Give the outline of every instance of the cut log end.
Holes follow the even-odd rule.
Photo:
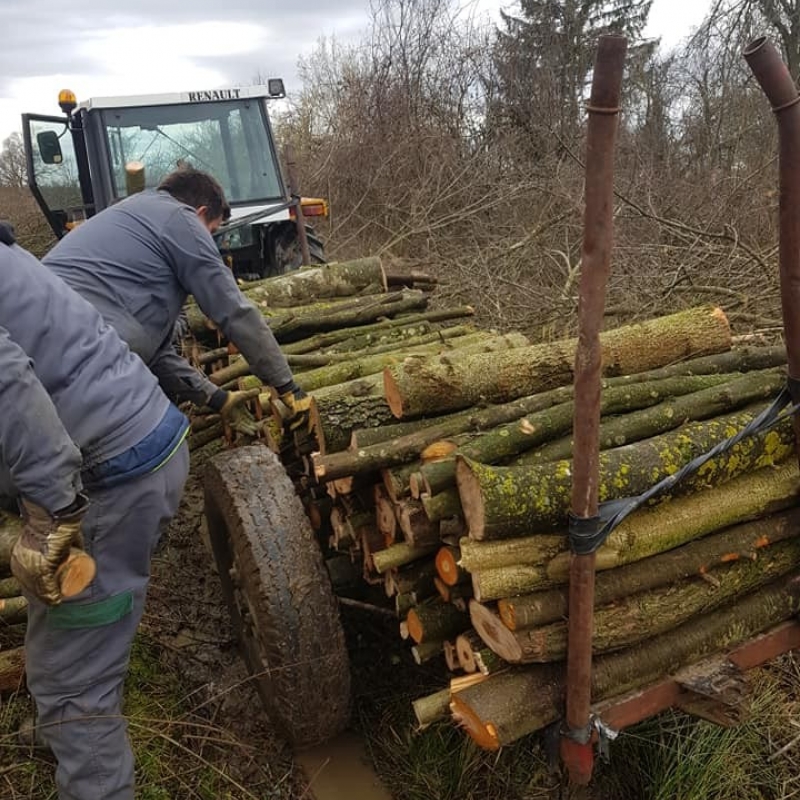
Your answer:
[[[384,394],[387,403],[392,414],[399,419],[403,419],[403,406],[402,397],[393,374],[391,367],[386,367],[383,372]]]
[[[469,612],[472,623],[480,638],[496,653],[503,659],[511,663],[519,663],[523,657],[522,649],[519,642],[512,632],[503,624],[500,618],[489,608],[472,599],[469,604]]]
[[[470,537],[479,540],[484,537],[484,504],[480,489],[480,484],[472,469],[468,460],[458,456],[456,460],[456,482],[466,523]]]
[[[73,550],[65,561],[56,571],[56,576],[63,596],[67,598],[75,596],[84,590],[94,578],[96,573],[96,564],[93,558],[86,553],[78,550]]]
[[[445,584],[449,586],[455,586],[459,580],[459,571],[457,563],[457,555],[453,548],[447,547],[443,547],[437,553],[435,559],[435,564],[438,575]]]
[[[453,695],[450,704],[451,715],[457,726],[463,728],[473,741],[481,748],[492,751],[500,750],[500,743],[496,728],[491,722],[484,722],[480,718],[467,703],[460,699],[458,695]]]

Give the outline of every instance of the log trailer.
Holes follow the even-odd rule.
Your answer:
[[[345,502],[360,489],[357,475],[334,480],[337,458],[350,441],[328,403],[328,440],[340,433],[347,441],[319,454],[319,439],[297,432],[280,434],[280,407],[265,390],[244,385],[258,397],[257,412],[273,413],[274,434],[266,433],[265,443],[232,446],[209,460],[205,480],[204,523],[240,647],[271,721],[291,743],[302,748],[334,737],[348,725],[351,686],[348,653],[331,576],[336,558],[330,546],[331,497]],[[716,639],[705,641],[696,626],[676,640],[651,639],[657,664],[669,664],[678,650],[688,655],[689,661],[651,676],[647,683],[621,693],[623,663],[612,653],[592,660],[596,554],[590,547],[573,548],[554,559],[569,571],[567,662],[504,668],[482,683],[483,669],[420,703],[426,720],[450,715],[483,747],[495,750],[523,734],[552,725],[572,782],[583,785],[591,779],[595,746],[608,743],[618,731],[672,706],[723,725],[735,725],[745,712],[747,688],[744,671],[800,646],[800,624],[794,620],[798,591],[790,576],[771,589],[768,624],[758,597],[746,607],[750,633],[731,643],[729,619],[715,612]],[[226,185],[247,219],[253,195],[282,194],[264,106],[238,96],[136,103],[96,102],[81,110],[77,130],[73,122],[29,116],[25,122],[28,151],[35,140],[40,160],[28,166],[37,186],[67,159],[56,145],[65,131],[93,136],[99,148],[83,150],[101,177],[102,190],[87,195],[87,186],[67,187],[53,178],[48,185],[62,200],[49,203],[56,229],[125,195],[125,164],[131,153],[146,160],[164,152],[162,173],[185,155],[206,166],[212,151],[200,150],[200,138],[174,141],[164,116],[199,133],[211,117],[220,134],[218,145],[225,154],[231,135],[261,136],[263,165],[270,164],[273,189],[246,193],[240,183]],[[600,323],[610,248],[611,154],[625,47],[621,37],[602,37],[594,77],[589,136],[595,147],[587,158],[587,209],[578,352],[574,374],[580,405],[575,402],[575,442],[571,517],[578,530],[597,515]],[[386,526],[408,525],[418,544],[376,542],[365,526],[362,553],[371,560],[372,574],[393,573],[398,584],[411,559],[438,551],[412,518],[393,520],[389,503]],[[799,120],[798,93],[775,52],[760,39],[748,48],[747,57],[780,117]],[[363,325],[366,307],[380,306],[373,329],[387,330],[393,324],[389,307],[408,314],[417,298],[388,294],[381,301],[368,296],[352,303],[353,325]],[[464,625],[463,571],[449,544],[437,552],[436,567],[444,585],[463,606],[457,625]],[[414,657],[421,661],[442,645],[442,635],[426,641],[426,600],[404,617],[405,634],[418,643]],[[789,264],[789,257],[800,258],[798,231],[781,228],[781,273],[784,292],[798,291],[800,264]],[[305,317],[298,308],[270,318],[280,342],[298,342]],[[247,373],[228,369],[225,342],[199,360],[222,383]],[[793,379],[800,379],[800,337],[787,320],[786,350],[779,357]],[[716,312],[700,315],[699,342],[708,343],[712,329],[725,336],[726,323]],[[783,224],[800,226],[796,198],[782,181]],[[374,258],[352,267],[363,278],[353,295],[375,286]],[[408,359],[383,373],[387,390],[405,369],[409,374],[425,361]],[[637,358],[654,341],[673,341],[672,334],[650,332],[631,350]],[[375,386],[368,381],[348,395],[353,404],[375,400]],[[791,473],[780,509],[796,507],[797,475]],[[405,400],[395,385],[386,397],[394,417],[401,417]],[[341,542],[356,533],[357,508],[335,536]],[[458,490],[472,482],[468,460],[457,461]],[[782,148],[800,150],[799,123],[791,136],[782,132]],[[482,370],[466,366],[473,386],[490,371],[491,355]],[[392,424],[390,412],[376,421],[377,399],[370,412],[374,429]],[[469,525],[480,518],[481,503],[465,504]],[[322,304],[305,308],[317,323],[330,311]],[[354,449],[363,459],[383,446],[365,442]],[[343,281],[338,274],[320,297],[335,297]],[[477,421],[506,406],[491,406],[469,414]],[[795,528],[796,513],[788,522],[779,516],[775,524],[784,532]],[[240,129],[222,123],[231,113],[242,116]],[[500,619],[491,613],[486,619],[487,639]],[[535,411],[532,406],[511,417],[492,419],[496,425]],[[295,364],[318,357],[296,348]],[[258,304],[271,307],[266,281]],[[438,535],[452,514],[445,511],[436,529]],[[459,368],[456,359],[440,364],[445,371]],[[456,523],[447,540],[465,535]],[[793,447],[791,429],[779,447]],[[465,428],[440,428],[445,438]],[[557,360],[559,368],[573,360],[562,353]],[[315,273],[294,273],[313,284]],[[723,549],[715,557],[724,564],[730,554]],[[375,497],[378,517],[386,496]],[[504,402],[482,395],[480,404]],[[199,439],[214,428],[204,422]],[[318,408],[315,428],[319,431],[323,414]],[[784,307],[800,308],[800,297]],[[254,129],[244,119],[257,116]]]
[[[684,639],[654,639],[649,654],[666,667],[642,684],[631,684],[629,668],[614,653],[592,660],[596,551],[576,544],[598,514],[597,485],[600,362],[599,331],[610,248],[611,162],[624,54],[624,39],[603,36],[595,71],[588,137],[594,148],[587,159],[587,213],[578,349],[574,375],[576,392],[573,463],[570,551],[553,560],[569,572],[567,662],[509,668],[481,683],[481,674],[454,680],[449,688],[414,703],[420,722],[451,715],[481,747],[496,749],[526,733],[553,725],[571,782],[580,785],[590,782],[596,746],[605,745],[622,729],[673,706],[728,727],[742,720],[747,705],[746,671],[800,646],[800,625],[794,618],[800,593],[799,582],[786,575],[769,596],[769,621],[758,599],[741,606],[741,621],[759,619],[737,640],[738,623],[720,611],[708,617],[714,627],[712,639],[697,627],[686,626]],[[376,456],[376,465],[400,439],[363,447],[354,439],[348,453],[315,453],[318,441],[295,438],[288,444],[275,438],[269,445],[233,447],[211,459],[205,481],[205,518],[210,541],[242,650],[271,719],[290,741],[301,747],[333,737],[347,725],[350,693],[348,657],[331,579],[330,529],[320,515],[328,494],[346,499],[360,478],[335,471],[342,461]],[[410,559],[438,550],[426,537],[428,529],[398,515],[396,525],[411,532],[404,543],[387,546],[383,535],[374,550],[365,527],[362,553],[377,573],[394,571],[399,582]],[[417,642],[413,656],[420,662],[442,649],[442,640],[467,626],[462,597],[460,614],[428,615],[426,600],[405,615],[400,631]],[[459,599],[464,572],[447,544],[436,557],[439,595]],[[769,95],[777,53],[759,39],[748,49],[747,58]],[[483,512],[481,499],[470,504],[462,489],[475,481],[468,459],[457,459],[456,477],[470,531]],[[384,370],[385,397],[395,416],[401,418],[403,405],[391,383],[406,365],[408,374],[420,368],[409,361]],[[790,80],[770,100],[784,115],[800,113],[796,90]],[[469,636],[443,652],[449,664],[458,662],[453,652],[466,642],[467,655],[497,661]],[[477,609],[471,620],[486,642],[501,617]],[[800,377],[794,358],[800,356],[800,338],[787,329],[786,359],[791,377]],[[796,505],[796,475],[783,502],[782,509]],[[341,542],[354,534],[346,524],[332,536]],[[379,529],[385,494],[375,493]],[[426,502],[404,507],[412,516],[422,506],[433,519]],[[438,634],[427,642],[425,627],[431,619]],[[792,448],[792,433],[783,428],[784,447]],[[444,371],[458,369],[457,361],[444,360]],[[727,563],[734,555],[720,551],[718,563]],[[800,271],[781,261],[781,274]],[[328,419],[329,431],[336,436],[335,414]],[[415,478],[425,485],[424,473],[411,476],[412,496]],[[780,215],[798,227],[796,213]],[[523,639],[503,635],[516,649]],[[673,656],[680,651],[688,660],[678,665]],[[778,515],[775,525],[794,528]],[[433,384],[420,382],[424,395]],[[482,394],[481,402],[498,402]],[[783,282],[787,291],[799,285]],[[753,548],[769,540],[761,536]],[[788,308],[800,307],[798,298]]]
[[[226,261],[239,279],[252,280],[284,273],[305,263],[325,263],[323,244],[305,220],[328,216],[327,202],[320,198],[300,198],[295,184],[291,151],[285,153],[287,180],[283,177],[267,104],[286,96],[282,79],[268,79],[267,85],[152,95],[92,98],[78,105],[74,93],[64,90],[58,96],[64,117],[28,113],[21,115],[29,186],[56,237],[62,237],[75,225],[135,191],[156,186],[164,176],[184,163],[214,175],[224,187],[232,212],[231,221],[214,236]]]

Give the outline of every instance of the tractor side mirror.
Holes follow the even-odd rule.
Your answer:
[[[55,131],[46,130],[37,133],[37,144],[42,161],[46,164],[61,164],[63,161],[63,156],[58,135]]]

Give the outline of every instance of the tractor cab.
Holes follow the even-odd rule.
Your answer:
[[[72,227],[134,192],[157,187],[166,174],[185,164],[212,174],[222,185],[232,209],[231,221],[215,235],[221,250],[239,278],[251,279],[284,272],[301,264],[297,221],[297,205],[306,211],[299,216],[327,215],[327,203],[316,198],[303,201],[291,196],[284,182],[266,102],[285,96],[283,81],[275,79],[262,86],[155,95],[93,98],[78,105],[72,92],[62,92],[58,98],[64,116],[22,115],[29,185],[56,236],[64,236]],[[324,261],[320,244],[311,230],[307,236],[312,261]]]

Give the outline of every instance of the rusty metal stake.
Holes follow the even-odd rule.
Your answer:
[[[574,374],[575,402],[573,475],[571,505],[572,524],[591,526],[598,513],[600,391],[601,387],[601,356],[600,335],[604,314],[606,287],[609,272],[613,234],[613,168],[622,78],[627,42],[624,36],[606,35],[599,38],[588,111],[585,187],[584,233],[579,290],[579,327]],[[595,552],[576,554],[574,546],[570,565],[566,699],[566,731],[561,740],[561,754],[572,784],[585,786],[591,780],[593,765],[592,729],[590,720],[593,622],[595,579]]]
[[[309,247],[301,201],[297,169],[293,146],[288,142],[284,149],[284,159],[286,166],[289,192],[294,203],[295,217],[297,228],[298,241],[301,249],[302,264],[307,266],[311,263]]]
[[[800,297],[800,97],[794,82],[777,49],[763,36],[752,41],[744,51],[744,57],[768,99],[776,116],[779,136],[779,265],[782,314],[788,366],[789,388],[793,403],[800,403]],[[794,414],[793,421],[798,456],[800,459],[800,417]]]

